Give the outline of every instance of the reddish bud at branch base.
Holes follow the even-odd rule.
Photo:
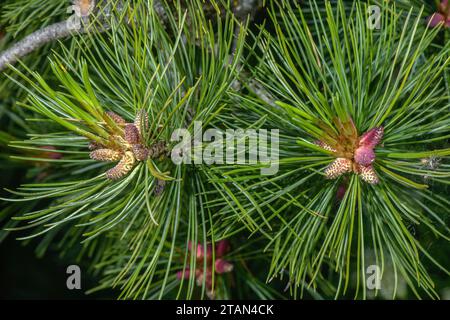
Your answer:
[[[43,149],[42,156],[43,158],[54,159],[60,159],[62,158],[62,154],[58,152],[52,152],[57,149],[53,146],[40,146],[39,148]]]
[[[347,190],[347,186],[346,184],[342,184],[340,185],[339,185],[336,196],[339,201],[341,201],[344,197]]]

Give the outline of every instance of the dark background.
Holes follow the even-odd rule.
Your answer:
[[[37,258],[34,250],[35,246],[31,243],[25,246],[22,242],[15,240],[14,235],[10,235],[0,246],[0,299],[107,299],[117,297],[113,292],[108,291],[104,291],[89,295],[84,294],[86,291],[96,286],[98,282],[81,268],[81,290],[67,290],[66,283],[67,278],[66,269],[70,264],[77,264],[59,257],[57,253],[50,250],[43,258]]]

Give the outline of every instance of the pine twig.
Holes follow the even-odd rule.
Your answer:
[[[233,6],[233,13],[237,19],[241,23],[245,23],[249,18],[250,22],[254,18],[256,11],[260,8],[261,4],[261,0],[238,0]],[[240,25],[237,25],[235,32],[235,37],[233,43],[232,52],[236,51],[237,43],[237,38],[240,31]]]
[[[0,71],[5,69],[8,65],[12,65],[18,61],[21,58],[40,48],[46,44],[53,41],[65,38],[74,34],[78,34],[86,31],[85,27],[80,29],[67,21],[63,21],[51,25],[41,29],[29,35],[22,40],[18,42],[11,47],[0,54]]]
[[[238,20],[243,24],[248,19],[253,20],[258,9],[260,9],[263,5],[261,0],[239,0],[233,8],[233,13]],[[253,79],[246,79],[249,87],[254,93],[258,97],[263,101],[272,106],[276,107],[274,99],[266,90]],[[232,51],[234,56],[235,51],[237,46],[237,40],[241,25],[239,24],[235,30],[235,34]],[[233,86],[236,90],[240,90],[242,86],[239,80],[236,80]],[[231,57],[230,62],[231,64]]]
[[[70,18],[61,22],[58,22],[34,32],[15,44],[10,48],[0,53],[0,71],[3,71],[8,65],[12,65],[22,58],[44,46],[45,44],[68,37],[85,33],[92,31],[99,32],[103,32],[109,29],[109,26],[102,23],[101,29],[86,27],[71,23]],[[160,1],[154,1],[154,8],[156,13],[164,19],[165,17],[165,10]],[[87,22],[87,17],[81,17],[82,21]],[[122,5],[120,1],[116,7]]]
[[[79,25],[70,23],[69,19],[43,28],[27,36],[22,40],[13,45],[12,47],[0,53],[0,71],[3,71],[8,65],[12,65],[22,58],[37,50],[48,43],[75,35],[83,34],[89,31],[89,28],[79,27]],[[252,18],[253,15],[258,7],[259,0],[242,0],[235,8],[234,12],[239,21],[244,21],[248,17]],[[154,8],[157,14],[165,21],[166,16],[166,12],[160,1],[154,1]],[[106,26],[100,30],[104,31],[109,28]]]

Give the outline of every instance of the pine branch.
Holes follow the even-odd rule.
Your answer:
[[[237,43],[237,35],[239,34],[241,26],[248,21],[252,21],[255,17],[256,13],[263,5],[262,0],[241,0],[238,4],[233,7],[233,13],[237,19],[240,23],[236,26],[235,33],[235,38],[232,51],[234,53]],[[251,78],[249,74],[242,73],[243,79],[240,81],[237,79],[233,85],[234,89],[239,90],[242,88],[242,81],[246,82],[248,87],[256,96],[269,105],[275,107],[275,102],[269,92]],[[230,57],[230,61],[233,59]]]
[[[69,19],[55,23],[34,32],[15,44],[10,48],[1,53],[0,54],[0,71],[4,70],[8,65],[12,65],[22,58],[51,42],[69,37],[86,33],[94,30],[90,28],[84,27],[71,23],[70,19]],[[248,18],[252,19],[258,7],[259,0],[243,0],[233,10],[239,21],[244,21]],[[154,10],[161,17],[162,21],[167,19],[167,15],[163,6],[160,1],[154,1]],[[101,23],[105,26],[100,29],[95,29],[96,32],[101,31],[105,31],[109,28],[107,24]],[[239,27],[235,32],[239,35]],[[111,3],[109,0],[106,5]],[[236,44],[234,44],[234,49],[236,48]],[[118,2],[119,6],[122,2]]]
[[[84,34],[90,32],[103,32],[111,28],[103,17],[100,20],[101,24],[101,28],[93,28],[90,26],[85,26],[74,23],[72,23],[71,18],[53,24],[36,31],[29,35],[6,50],[0,53],[0,71],[5,70],[8,65],[14,65],[17,61],[42,47],[47,44],[54,41],[70,37],[76,35]],[[160,1],[154,1],[154,10],[163,20],[166,19],[166,15],[165,10]],[[116,7],[122,6],[122,1],[107,1],[105,8],[106,8],[114,2]],[[82,16],[80,19],[84,22],[88,22],[87,16]],[[108,10],[104,10],[104,15],[108,17]]]
[[[238,19],[243,20],[244,20],[249,16],[253,17],[256,11],[256,10],[260,5],[261,0],[242,0],[238,2],[238,3],[235,7],[235,14]]]
[[[248,20],[253,20],[255,15],[257,11],[261,6],[262,5],[260,0],[242,0],[233,6],[233,13],[238,20],[242,23],[243,23]],[[236,33],[234,34],[238,35],[239,33],[240,24],[239,24],[236,29]],[[236,47],[236,43],[234,43],[233,48],[234,50]]]
[[[85,28],[79,29],[75,26],[67,21],[63,21],[51,25],[41,29],[29,35],[22,40],[13,45],[12,47],[4,51],[0,56],[0,71],[5,69],[9,65],[13,65],[20,59],[40,48],[46,44],[56,40],[62,39],[73,35],[74,34],[79,34],[87,31]]]

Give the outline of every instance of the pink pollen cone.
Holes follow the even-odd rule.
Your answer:
[[[376,127],[368,131],[362,135],[359,141],[359,145],[361,146],[365,146],[373,148],[378,145],[381,141],[383,137],[384,131],[384,127],[380,126],[381,127]]]
[[[359,164],[363,166],[367,166],[372,164],[375,159],[375,154],[372,147],[361,146],[355,150],[354,157],[355,161]]]
[[[206,288],[210,289],[212,286],[212,271],[208,269],[204,272],[199,270],[196,272],[196,284],[199,286],[201,286],[203,282],[204,277],[206,276],[205,282]]]
[[[427,25],[432,28],[437,26],[441,23],[443,23],[446,27],[450,27],[450,14],[448,8],[449,5],[448,0],[443,0],[438,7],[438,11],[431,16],[427,18]]]
[[[438,13],[434,13],[432,16],[428,17],[427,22],[427,23],[429,26],[430,27],[435,27],[439,24],[441,23],[445,23],[446,22],[446,18],[442,14]]]
[[[190,269],[186,269],[185,271],[178,271],[176,275],[177,279],[179,280],[184,279],[188,279],[190,276]]]
[[[222,240],[216,243],[216,257],[221,257],[225,255],[230,249],[230,246],[228,241],[226,240]]]
[[[217,259],[215,262],[215,269],[218,274],[227,273],[232,271],[233,269],[233,265],[230,263],[222,259]]]

